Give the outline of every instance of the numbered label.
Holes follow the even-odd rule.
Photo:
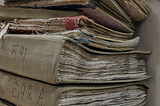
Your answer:
[[[40,89],[39,91],[40,93],[36,95],[35,94],[35,98],[33,94],[34,92],[32,89],[32,85],[27,86],[25,83],[21,84],[17,83],[18,82],[13,82],[12,93],[12,97],[13,97],[19,100],[25,100],[23,99],[30,101],[34,100],[33,99],[34,97],[36,101],[35,101],[37,105],[38,106],[43,106],[44,95],[45,91],[44,88]]]
[[[27,52],[27,48],[26,48],[22,45],[13,45],[12,51],[11,54],[13,55],[14,59],[15,60],[19,59],[21,61],[25,61],[25,57]],[[18,58],[16,57],[20,56],[20,58]]]

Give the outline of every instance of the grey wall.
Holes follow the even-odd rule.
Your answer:
[[[152,52],[152,54],[148,57],[146,61],[148,62],[146,63],[148,74],[152,75],[153,78],[151,80],[147,81],[150,86],[150,88],[148,91],[148,101],[146,105],[147,106],[160,106],[160,1],[158,0],[146,0],[148,3],[151,9],[151,12],[149,16],[145,21],[141,22],[136,25],[136,31],[135,35],[141,37],[140,43],[137,48],[137,49],[144,50],[151,50]]]
[[[3,5],[3,0],[0,0],[0,5]]]

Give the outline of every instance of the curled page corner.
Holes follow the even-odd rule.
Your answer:
[[[5,33],[6,35],[6,33],[8,29],[10,24],[9,23],[1,30],[0,35],[0,40],[2,38]]]

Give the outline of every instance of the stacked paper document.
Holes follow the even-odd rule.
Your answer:
[[[73,39],[79,43],[81,43],[87,46],[92,47],[98,49],[104,50],[121,51],[133,50],[133,49],[139,42],[139,37],[132,39],[131,38],[133,34],[131,33],[124,33],[113,30],[96,23],[92,20],[84,16],[79,16],[75,17],[67,17],[63,18],[57,17],[58,18],[40,19],[16,19],[13,21],[7,21],[3,23],[1,23],[1,26],[2,32],[6,33],[17,34],[17,33],[22,34],[27,34],[46,35],[54,35],[65,36]]]
[[[0,50],[0,68],[9,72],[17,74],[23,76],[53,84],[62,83],[100,83],[123,82],[127,82],[138,81],[150,78],[146,73],[144,56],[151,53],[148,51],[140,51],[118,52],[103,52],[97,51],[90,49],[85,46],[78,44],[73,40],[67,37],[56,35],[21,35],[19,34],[15,35],[11,35],[7,34],[9,35],[5,35]]]
[[[147,93],[146,92],[149,87],[140,81],[146,80],[151,78],[146,69],[146,57],[151,54],[151,51],[134,50],[140,41],[140,37],[134,35],[136,22],[145,20],[149,14],[150,9],[145,0],[6,0],[1,4],[0,11],[0,92],[0,106],[46,106],[141,106],[145,105]]]
[[[57,86],[51,85],[44,83],[35,81],[30,79],[24,78],[10,74],[4,72],[0,72],[0,78],[1,78],[0,82],[2,85],[0,91],[0,98],[5,99],[13,103],[17,106],[47,106],[76,106],[74,105],[81,106],[108,106],[106,105],[115,106],[115,105],[122,106],[128,106],[126,105],[133,106],[143,106],[146,102],[146,91],[148,88],[148,86],[142,83],[130,83],[126,84],[98,85],[65,85]]]
[[[100,24],[115,30],[126,32],[133,32],[134,24],[133,26],[134,21],[140,21],[145,19],[149,13],[150,10],[149,7],[145,1],[145,0],[102,0],[59,0],[49,0],[51,1],[43,0],[38,0],[36,1],[30,0],[22,2],[19,0],[5,0],[8,1],[4,4],[7,6],[12,7],[28,7],[52,9],[66,9],[73,10],[78,9],[76,10],[81,10],[88,16],[92,18]]]

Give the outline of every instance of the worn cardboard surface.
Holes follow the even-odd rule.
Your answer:
[[[116,1],[117,0],[101,0],[101,2],[105,4],[110,8],[120,15],[124,17],[128,22],[132,23],[131,19],[129,17],[125,12]]]
[[[32,80],[24,78],[10,74],[0,71],[0,85],[1,83],[0,90],[0,98],[10,102],[18,106],[58,106],[59,101],[59,97],[62,92],[64,92],[74,90],[89,90],[96,89],[94,90],[103,89],[122,87],[130,85],[140,85],[147,89],[148,87],[148,86],[141,83],[131,83],[118,85],[114,85],[110,86],[104,85],[86,86],[88,85],[82,86],[79,85],[75,86],[55,86]]]
[[[86,0],[78,0],[80,1],[72,0],[73,1],[67,0],[63,0],[59,1],[52,1],[43,3],[45,2],[41,1],[33,2],[35,1],[28,1],[23,3],[19,1],[20,2],[7,2],[5,3],[6,7],[8,3],[9,8],[10,6],[13,7],[15,6],[22,7],[20,6],[25,7],[31,7],[35,6],[37,7],[53,9],[57,8],[64,9],[74,9],[76,8],[83,11],[88,16],[92,17],[97,22],[102,25],[118,31],[123,32],[128,32],[132,33],[134,32],[129,24],[124,22],[117,19],[113,16],[111,15],[99,8],[90,3]],[[54,7],[55,6],[57,7]]]
[[[63,38],[65,37],[58,36],[55,38],[51,36],[43,36],[25,35],[27,36],[19,35],[6,35],[2,41],[2,47],[0,53],[0,60],[2,60],[0,63],[0,65],[1,69],[20,75],[25,76],[31,78],[37,79],[41,79],[43,81],[50,82],[54,82],[55,75],[54,70],[56,70],[58,63],[59,59],[59,55],[61,51],[64,42]],[[57,45],[55,47],[55,44],[59,44]]]
[[[84,14],[80,11],[66,11],[68,12],[64,11],[56,10],[38,9],[34,9],[18,8],[9,8],[1,7],[0,10],[0,20],[5,20],[22,19],[35,18],[33,19],[39,18],[37,19],[44,18],[60,17],[66,17],[66,16],[70,17],[74,16],[78,16]]]
[[[19,77],[12,75],[7,74],[0,72],[0,85],[1,83],[0,90],[0,98],[8,101],[18,106],[56,106],[55,104],[56,100],[55,102],[54,98],[58,98],[57,97],[55,93],[56,93],[56,88],[53,86],[46,84],[44,84],[37,82],[29,80]]]

